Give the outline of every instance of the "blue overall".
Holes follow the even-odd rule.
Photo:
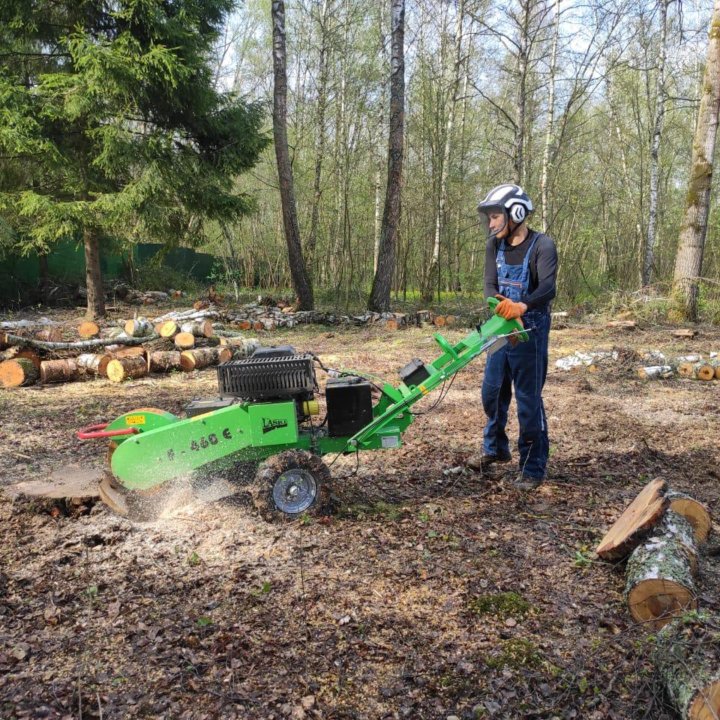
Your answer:
[[[525,476],[544,479],[549,451],[549,444],[545,411],[542,399],[542,390],[546,379],[548,363],[548,341],[550,326],[549,307],[529,310],[521,317],[530,339],[513,347],[507,344],[488,357],[482,387],[482,403],[488,419],[484,431],[483,453],[501,457],[509,455],[509,441],[505,429],[514,385],[519,426],[518,448],[520,469]],[[536,235],[521,265],[508,265],[505,261],[505,241],[496,255],[499,293],[516,302],[528,291],[530,274],[529,263],[537,237]]]

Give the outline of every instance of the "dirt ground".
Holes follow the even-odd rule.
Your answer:
[[[655,348],[673,354],[720,350],[720,331],[705,327],[693,341],[673,339],[668,328],[611,331],[586,325],[552,331],[551,366],[545,393],[552,445],[548,481],[536,492],[520,492],[511,487],[508,470],[486,477],[466,469],[462,461],[479,448],[483,419],[479,396],[484,361],[479,360],[458,375],[444,402],[409,427],[401,449],[339,459],[331,468],[340,512],[328,519],[269,524],[253,513],[244,491],[212,502],[198,498],[153,523],[134,523],[91,501],[66,513],[16,495],[13,484],[71,477],[88,483],[103,469],[104,445],[76,440],[74,430],[148,404],[179,413],[188,401],[215,393],[215,370],[152,377],[117,385],[104,380],[0,391],[1,498],[0,503],[0,718],[338,719],[427,718],[668,719],[674,717],[653,677],[648,629],[634,626],[623,600],[624,570],[598,561],[592,552],[604,532],[648,480],[659,476],[717,510],[720,385],[679,379],[644,382],[633,377],[631,361],[594,374],[560,372],[552,361],[575,350],[622,348],[628,352]],[[397,370],[414,356],[430,362],[437,354],[430,329],[384,330],[311,327],[292,332],[261,333],[264,344],[288,343],[318,353],[327,365],[366,370],[396,382]],[[719,560],[713,552],[704,554],[698,586],[700,606],[718,611]],[[454,341],[465,333],[455,328],[444,333]],[[416,407],[420,412],[435,402],[435,394]]]

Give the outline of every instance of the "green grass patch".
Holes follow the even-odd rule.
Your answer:
[[[484,616],[491,616],[503,620],[511,617],[516,618],[521,618],[526,616],[531,609],[531,605],[519,594],[515,592],[505,592],[501,593],[483,595],[473,598],[469,603],[469,607],[470,611],[477,615]]]

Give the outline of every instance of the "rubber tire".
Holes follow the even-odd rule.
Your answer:
[[[281,520],[294,520],[306,515],[313,516],[324,516],[331,513],[331,477],[330,470],[320,457],[305,451],[291,450],[274,455],[259,466],[251,493],[255,507],[264,519],[270,522]],[[312,504],[301,513],[285,513],[276,507],[273,497],[273,490],[276,482],[282,473],[295,468],[302,469],[311,474],[317,485],[317,494]]]

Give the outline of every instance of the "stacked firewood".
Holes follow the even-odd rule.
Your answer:
[[[704,505],[688,495],[671,490],[663,479],[655,479],[646,485],[609,530],[595,551],[602,560],[617,562],[627,559],[624,596],[632,617],[650,630],[659,630],[654,658],[659,675],[682,717],[695,719],[717,717],[720,709],[720,649],[716,640],[720,626],[720,619],[698,611],[698,593],[700,549],[707,539],[712,525],[710,515]]]
[[[179,320],[165,319],[155,323],[141,316],[124,322],[122,327],[109,328],[102,332],[97,324],[89,322],[80,323],[73,334],[80,339],[65,340],[63,330],[58,326],[35,328],[30,324],[12,329],[22,334],[0,330],[0,387],[15,387],[31,385],[37,382],[46,383],[68,382],[85,377],[105,377],[115,382],[142,377],[150,373],[168,372],[174,370],[190,371],[225,362],[237,357],[248,357],[260,343],[235,331],[216,332],[210,319],[196,314]]]

